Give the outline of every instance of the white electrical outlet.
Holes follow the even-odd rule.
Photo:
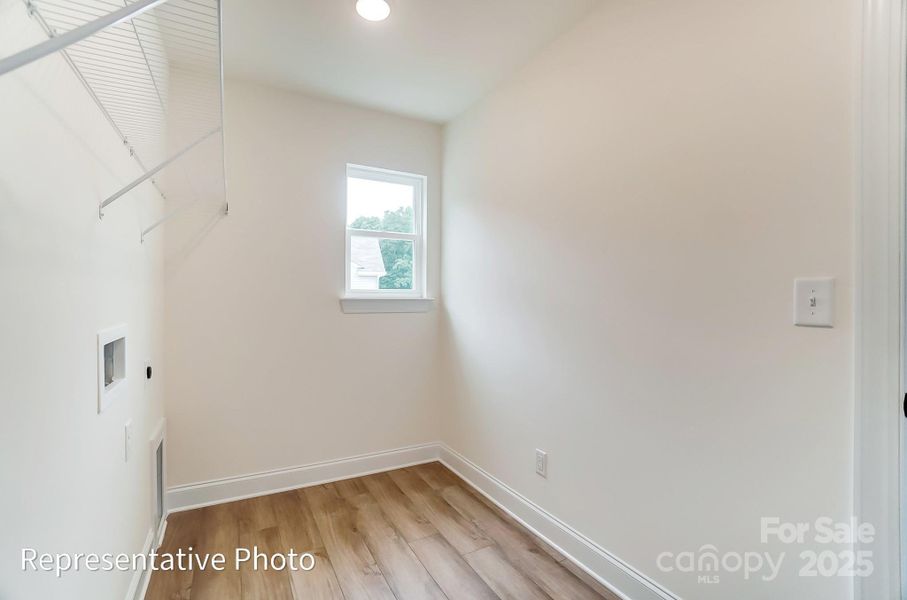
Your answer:
[[[128,462],[131,454],[132,441],[133,437],[133,430],[132,419],[126,422],[124,429],[124,458],[125,462]]]
[[[541,476],[547,478],[547,452],[536,448],[536,473]]]

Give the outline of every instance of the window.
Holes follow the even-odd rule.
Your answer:
[[[346,297],[401,298],[424,298],[425,267],[424,216],[426,180],[424,176],[348,164],[347,171],[346,287]]]

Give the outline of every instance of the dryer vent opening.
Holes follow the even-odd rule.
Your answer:
[[[162,439],[157,445],[155,449],[153,458],[154,462],[154,523],[160,523],[164,515],[164,480],[163,476],[164,458],[164,443]]]

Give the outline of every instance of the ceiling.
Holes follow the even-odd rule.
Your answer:
[[[354,0],[224,0],[225,68],[227,75],[264,82],[431,121],[444,122],[458,115],[545,45],[587,13],[600,0],[391,0],[391,16],[384,22],[367,22],[356,14]]]

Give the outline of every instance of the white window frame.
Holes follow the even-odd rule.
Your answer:
[[[409,185],[414,188],[413,208],[414,220],[414,233],[404,233],[351,229],[345,224],[345,299],[367,299],[371,300],[388,299],[426,299],[426,267],[427,263],[425,234],[426,228],[427,176],[362,165],[347,164],[346,183],[350,177],[369,180]],[[374,238],[411,240],[413,244],[413,290],[351,290],[351,240],[353,236]]]

